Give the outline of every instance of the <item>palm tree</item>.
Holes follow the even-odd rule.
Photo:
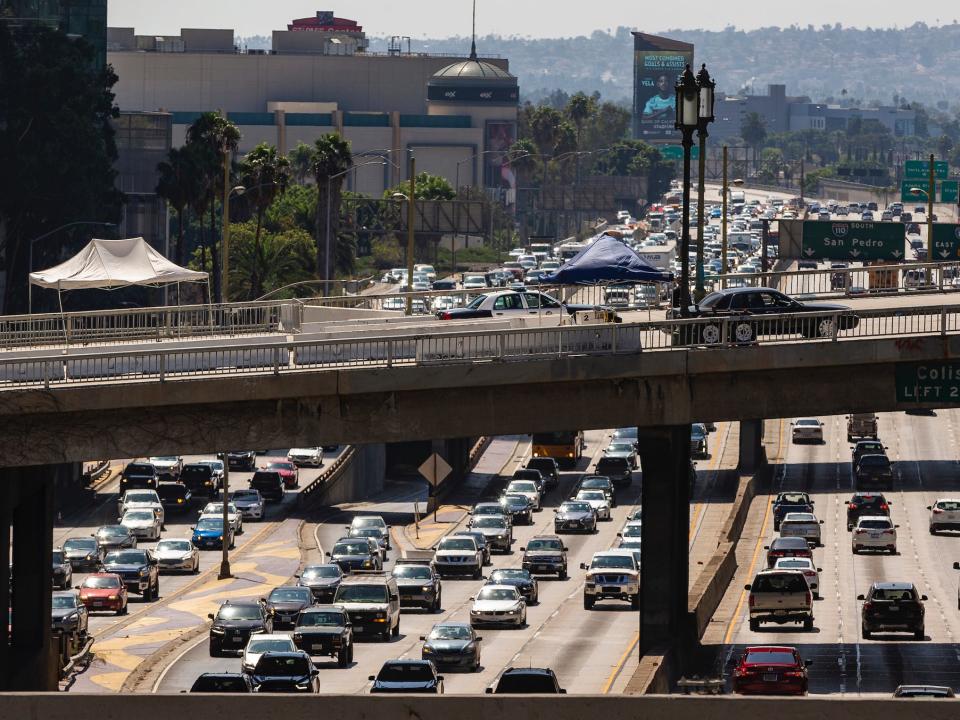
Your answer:
[[[741,137],[753,151],[753,157],[754,171],[756,171],[758,163],[757,160],[759,150],[765,140],[767,135],[766,124],[763,118],[756,112],[749,112],[744,117],[741,127]]]
[[[155,192],[166,201],[176,213],[178,222],[177,242],[174,254],[176,264],[183,265],[186,261],[186,251],[184,239],[184,214],[198,192],[198,169],[190,151],[186,147],[170,149],[167,160],[158,163],[157,170],[159,178]]]
[[[255,254],[259,254],[264,216],[274,200],[286,190],[289,178],[290,162],[288,158],[279,154],[275,147],[266,143],[260,143],[244,157],[240,164],[241,182],[247,189],[245,196],[251,204],[256,214],[256,229],[254,241]],[[254,264],[251,268],[250,284],[252,297],[259,297],[262,293],[262,279],[265,268]]]
[[[292,170],[294,178],[297,184],[303,185],[311,174],[313,149],[310,145],[306,144],[301,141],[288,155],[290,166]]]
[[[321,276],[325,275],[326,255],[325,243],[321,238],[322,229],[329,225],[332,238],[337,238],[343,174],[352,166],[352,155],[350,142],[334,132],[325,134],[316,140],[313,153],[311,169],[317,185],[317,238],[316,273]],[[327,206],[328,192],[330,197],[331,217],[327,217]],[[324,277],[325,281],[332,279]]]

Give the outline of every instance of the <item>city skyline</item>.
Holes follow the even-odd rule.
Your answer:
[[[908,27],[918,21],[933,25],[956,23],[960,13],[953,2],[932,0],[919,7],[905,4],[882,7],[860,0],[839,5],[828,0],[813,0],[797,7],[760,6],[744,3],[720,6],[700,0],[690,4],[686,17],[698,19],[680,23],[674,5],[646,6],[641,14],[624,0],[607,0],[591,5],[588,18],[584,16],[582,4],[564,0],[556,0],[545,15],[540,4],[519,4],[505,0],[480,0],[477,9],[477,34],[542,38],[588,35],[596,30],[609,31],[621,26],[659,34],[674,29],[721,29],[731,25],[744,30],[773,26],[843,24],[850,27]],[[184,0],[169,0],[160,6],[151,0],[125,0],[108,5],[109,26],[135,27],[139,34],[177,34],[182,27],[233,28],[239,36],[268,35],[274,30],[283,29],[294,18],[314,15],[317,10],[333,10],[337,15],[358,21],[370,37],[401,35],[419,39],[470,35],[470,0],[441,4],[422,2],[402,6],[382,0],[355,0],[349,3],[319,3],[315,0],[284,0],[269,4],[238,7],[232,0],[207,0],[201,4]]]

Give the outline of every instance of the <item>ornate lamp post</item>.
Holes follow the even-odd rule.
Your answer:
[[[683,199],[681,249],[681,276],[679,292],[680,317],[689,317],[690,303],[689,253],[690,249],[690,216],[691,152],[693,144],[693,132],[699,128],[700,88],[688,64],[675,85],[676,99],[676,113],[675,128],[682,131],[683,163]]]
[[[716,83],[710,77],[704,63],[697,76],[697,83],[699,87],[698,137],[699,143],[698,205],[697,212],[697,226],[698,230],[697,247],[696,280],[695,300],[699,302],[704,295],[704,222],[706,141],[708,135],[707,126],[714,121],[714,99]]]

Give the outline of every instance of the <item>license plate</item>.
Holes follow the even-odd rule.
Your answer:
[[[617,593],[621,592],[619,587],[609,586],[605,586],[602,588],[602,592],[607,593]]]
[[[889,612],[899,612],[900,610],[901,609],[897,606],[892,606],[888,608]]]
[[[232,634],[235,639],[238,639],[242,637],[242,634],[239,632],[236,632]]]
[[[324,647],[323,645],[318,643],[315,643],[311,645],[311,649],[315,651],[323,651]]]
[[[101,607],[105,605],[104,601],[95,601],[92,603],[94,607]]]
[[[786,611],[784,610],[775,610],[773,615],[780,616],[786,615]]]
[[[774,673],[775,674],[763,674],[763,682],[775,682],[779,681],[779,675]]]
[[[352,630],[356,633],[359,633],[364,632],[364,626],[360,626],[354,625]]]
[[[869,535],[870,539],[878,539],[880,538],[880,534],[878,533],[870,533]]]

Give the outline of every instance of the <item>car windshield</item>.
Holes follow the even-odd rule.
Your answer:
[[[642,525],[628,525],[623,529],[622,533],[623,537],[641,537],[642,533]]]
[[[466,307],[469,309],[478,309],[484,302],[487,298],[487,295],[480,295],[470,302]]]
[[[329,578],[335,578],[340,576],[341,574],[336,566],[328,565],[324,566],[313,566],[305,568],[301,576],[304,579]]]
[[[589,504],[584,502],[564,502],[560,508],[560,512],[567,513],[581,513],[590,512],[591,508]]]
[[[544,675],[523,673],[514,675],[504,674],[500,679],[496,689],[497,694],[517,694],[534,693],[538,694],[549,693],[556,693],[556,687],[551,677]]]
[[[247,604],[239,605],[226,605],[221,608],[218,614],[218,619],[225,620],[248,620],[246,621],[259,620],[262,618],[261,612],[259,606]]]
[[[377,527],[381,528],[385,527],[385,521],[380,517],[375,516],[371,517],[357,517],[352,520],[352,528],[358,528]]]
[[[231,493],[231,500],[255,500],[258,498],[259,494],[256,490],[238,490]]]
[[[427,579],[432,579],[432,574],[430,568],[423,565],[405,565],[401,564],[394,567],[392,573],[395,577],[404,578]]]
[[[67,595],[54,595],[52,599],[52,609],[69,609],[78,607],[78,602],[76,596],[71,593]]]
[[[437,549],[444,550],[460,550],[474,552],[476,549],[476,543],[473,539],[465,538],[447,538],[442,541]]]
[[[881,455],[864,455],[860,461],[860,466],[885,466],[889,464],[888,458]]]
[[[433,680],[433,672],[429,663],[387,663],[382,668],[377,676],[377,681],[382,682],[429,682]]]
[[[577,500],[594,501],[606,501],[606,496],[603,491],[596,490],[598,491],[580,491],[577,495]]]
[[[203,509],[202,514],[206,515],[209,514],[222,514],[223,510],[223,504],[218,502],[216,503],[208,503]],[[229,514],[236,514],[237,510],[232,504],[228,504],[227,508]]]
[[[506,527],[506,520],[501,516],[488,516],[486,517],[476,518],[471,523],[472,527],[485,528],[502,528]]]
[[[82,587],[87,588],[101,589],[118,588],[122,585],[119,577],[103,576],[89,576],[83,582]]]
[[[595,488],[605,489],[609,488],[611,484],[608,478],[595,477],[584,479],[581,484],[581,489],[597,489]]]
[[[127,536],[129,532],[125,527],[118,525],[106,526],[100,528],[97,532],[98,536],[104,537],[123,536]]]
[[[190,551],[192,546],[189,540],[163,540],[158,543],[156,549],[159,552],[167,551],[182,552]]]
[[[807,497],[803,494],[789,493],[785,493],[780,495],[778,502],[786,504],[805,504],[808,502]]]
[[[501,569],[493,572],[490,576],[491,581],[514,580],[528,580],[531,578],[529,571],[520,569]]]
[[[559,550],[557,551],[563,550],[562,541],[555,539],[533,539],[528,542],[526,547],[527,551],[548,550]]]
[[[310,602],[312,598],[311,592],[308,588],[292,587],[282,587],[273,589],[267,599],[272,602],[283,601],[293,601]]]
[[[223,527],[222,518],[214,517],[203,517],[197,523],[196,528],[197,530],[210,531],[221,531]]]
[[[297,621],[297,625],[303,627],[318,627],[322,626],[333,627],[343,627],[346,623],[346,618],[342,612],[332,611],[322,611],[318,612],[305,612],[301,613]]]
[[[375,527],[362,527],[358,528],[353,528],[350,532],[350,537],[368,537],[379,538],[383,536],[383,532],[381,528]]]
[[[634,560],[632,556],[608,555],[595,556],[591,563],[591,568],[611,568],[634,569]]]
[[[533,493],[537,492],[536,484],[532,481],[513,481],[507,486],[507,491],[513,493]]]
[[[270,462],[266,467],[270,470],[275,470],[294,471],[296,466],[291,463],[285,462]]]
[[[155,493],[151,491],[152,492],[127,492],[125,496],[125,503],[142,502],[157,502],[157,497]]]
[[[783,522],[787,523],[798,522],[805,523],[816,522],[815,516],[809,513],[790,513],[785,518]]]
[[[805,539],[801,538],[789,537],[791,538],[779,538],[771,545],[771,549],[782,550],[786,549],[791,550],[804,550],[808,549],[807,542]]]
[[[529,503],[527,498],[523,496],[513,495],[505,495],[501,502],[509,508],[519,509],[527,507]]]
[[[796,665],[796,661],[794,656],[791,652],[775,651],[751,651],[746,654],[745,664],[767,664],[790,665]]]
[[[954,501],[938,501],[936,504],[936,508],[947,511],[955,511],[960,510],[960,502]]]
[[[433,628],[428,639],[433,640],[469,640],[472,636],[470,628],[459,625],[438,625]]]
[[[254,637],[249,640],[246,649],[247,652],[262,653],[273,651],[274,652],[290,652],[295,650],[292,639],[286,638],[282,639],[276,638],[270,638],[258,639]]]
[[[153,521],[155,517],[152,511],[129,511],[124,516],[124,521]]]
[[[283,676],[304,676],[309,674],[311,663],[306,657],[298,656],[294,657],[288,656],[275,656],[265,655],[258,661],[254,672],[258,675]]]
[[[814,426],[819,427],[819,421],[815,419],[807,419],[800,419],[796,421],[796,425],[801,426]]]
[[[223,462],[219,460],[203,460],[205,461],[200,461],[196,464],[205,465],[210,467],[216,471],[223,471]]]
[[[612,442],[608,447],[608,451],[613,452],[628,452],[628,453],[633,451],[633,444],[629,442]]]
[[[145,564],[147,561],[145,554],[141,551],[114,551],[107,554],[104,561],[105,564],[115,563],[120,564]]]
[[[517,591],[512,588],[503,588],[487,587],[481,589],[477,596],[477,600],[484,601],[508,601],[517,600],[518,596]]]
[[[503,510],[500,505],[487,504],[476,506],[473,511],[473,516],[503,516]]]
[[[859,523],[859,528],[874,529],[890,529],[892,526],[890,520],[875,519],[877,520],[869,519],[861,519]]]
[[[155,473],[155,469],[153,465],[139,464],[131,464],[126,467],[125,472],[126,475],[132,477],[153,477]]]
[[[795,559],[792,558],[788,559],[779,559],[776,564],[776,568],[781,569],[808,569],[812,567],[812,562],[808,559]]]
[[[338,589],[336,596],[336,602],[377,603],[383,603],[387,601],[387,588],[383,585],[351,585],[341,585]]]
[[[332,551],[332,556],[353,555],[366,555],[370,553],[369,546],[366,542],[343,542],[335,545]]]

